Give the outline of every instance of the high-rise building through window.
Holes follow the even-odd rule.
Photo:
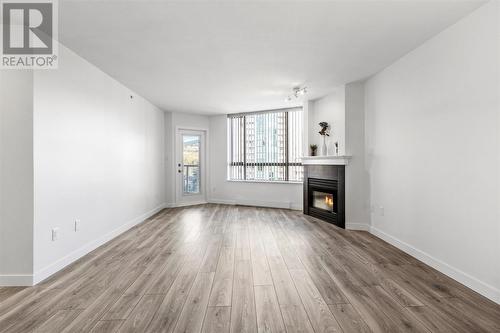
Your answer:
[[[300,159],[302,155],[303,117],[302,108],[292,108],[251,113],[228,115],[228,179],[235,180],[289,181],[302,181],[303,171]]]

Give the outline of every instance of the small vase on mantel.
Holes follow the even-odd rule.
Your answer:
[[[318,132],[322,137],[321,154],[322,156],[326,156],[328,155],[328,151],[326,143],[326,137],[331,135],[329,133],[330,125],[326,122],[320,122],[319,124],[321,128],[322,129]]]
[[[321,153],[322,156],[327,156],[327,152],[326,137],[327,136],[323,135],[322,138]]]

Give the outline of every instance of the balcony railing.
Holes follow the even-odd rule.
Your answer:
[[[189,164],[184,164],[183,177],[183,189],[184,193],[191,194],[195,194],[200,192],[200,176],[199,172],[200,168],[199,165]]]

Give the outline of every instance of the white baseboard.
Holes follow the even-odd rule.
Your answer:
[[[256,200],[239,199],[236,204],[250,206],[264,207],[273,208],[290,209],[292,203],[288,202],[280,202],[276,201],[272,202],[270,201]]]
[[[345,224],[347,230],[368,231],[369,233],[370,229],[370,225],[363,223],[346,222],[346,226]]]
[[[472,276],[418,249],[396,238],[373,226],[371,226],[370,231],[371,233],[421,261],[437,270],[455,280],[463,284],[473,290],[495,302],[500,304],[500,290],[488,284],[483,282]]]
[[[22,286],[32,286],[33,284],[33,275],[0,275],[0,287]]]
[[[205,204],[209,202],[207,201],[192,201],[194,202],[180,203],[176,203],[168,204],[168,208],[180,207],[184,207],[198,205]]]
[[[214,200],[213,198],[209,199],[210,204],[211,203],[220,204],[232,205],[236,205],[237,204],[235,200],[216,199],[215,199]]]
[[[302,210],[302,204],[298,205],[290,202],[275,201],[253,200],[242,199],[232,200],[220,199],[212,198],[208,200],[210,203],[214,203],[234,205],[256,206],[258,207],[279,208],[283,209]]]
[[[37,271],[32,278],[32,286],[42,281],[90,252],[114,238],[138,224],[165,208],[166,204],[163,204],[155,208],[128,222],[96,240],[89,243],[51,264]]]

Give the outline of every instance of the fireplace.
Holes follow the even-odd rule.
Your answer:
[[[304,214],[313,216],[343,228],[345,227],[344,206],[344,188],[345,170],[343,165],[305,165],[304,176]]]
[[[312,198],[312,207],[324,210],[330,213],[336,213],[336,204],[335,206],[336,198],[336,193],[328,193],[314,190],[311,192]]]

